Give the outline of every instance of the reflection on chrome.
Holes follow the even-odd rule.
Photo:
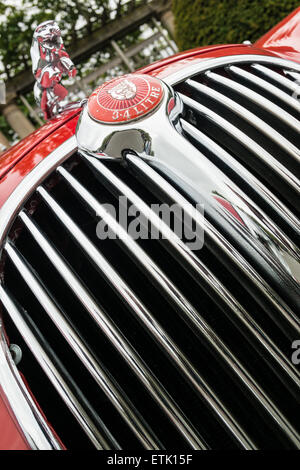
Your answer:
[[[40,450],[62,449],[63,446],[51,429],[45,419],[25,385],[17,368],[12,358],[5,336],[1,318],[0,319],[0,382],[1,398],[4,399],[9,411],[12,410],[14,416],[16,421],[16,426],[19,428],[30,448]],[[12,308],[12,304],[8,296],[0,284],[0,300],[5,307],[10,310]]]

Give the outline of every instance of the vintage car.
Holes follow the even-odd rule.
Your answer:
[[[54,96],[36,63],[37,97],[50,118],[45,125],[4,153],[0,159],[0,336],[0,449],[275,449],[300,449],[299,388],[300,383],[299,248],[299,215],[300,25],[300,7],[257,42],[203,47],[164,59],[132,74],[103,83],[88,99],[55,111]],[[65,53],[64,66],[73,74],[74,68]],[[173,207],[168,222],[162,212]],[[50,62],[47,71],[49,81],[53,75]]]

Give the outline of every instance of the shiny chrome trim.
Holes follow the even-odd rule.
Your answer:
[[[83,286],[56,251],[51,246],[41,234],[35,232],[40,245],[43,250],[49,259],[59,271],[69,286],[107,337],[158,404],[191,446],[196,449],[206,449],[206,445],[197,434],[184,416],[171,397],[130,344],[122,334],[94,301]],[[57,203],[48,193],[44,188],[39,187],[38,192],[62,224],[81,247],[91,260],[105,275],[109,271],[111,280],[123,297],[127,299],[131,293],[133,299],[128,301],[131,305],[137,297],[129,289],[101,254],[80,229]]]
[[[100,124],[89,116],[88,107],[84,107],[77,124],[76,135],[79,151],[88,155],[95,156],[101,159],[108,159],[108,157],[116,159],[122,159],[123,155],[124,145],[126,142],[126,148],[133,148],[139,153],[144,153],[146,148],[148,152],[155,152],[159,135],[154,139],[155,130],[156,126],[160,131],[162,126],[170,127],[168,105],[171,99],[177,101],[174,91],[164,83],[161,83],[164,93],[164,95],[160,104],[156,110],[143,117],[136,121],[123,122],[122,125],[118,124]]]
[[[300,224],[299,219],[295,217],[293,213],[259,180],[224,149],[216,142],[197,128],[181,117],[180,122],[182,128],[188,135],[196,140],[214,154],[219,160],[227,163],[230,168],[234,168],[235,172],[243,178],[243,180],[251,184],[253,188],[255,188],[258,194],[263,197],[272,208],[279,214],[281,218],[285,220],[287,224],[291,225],[300,235]],[[272,221],[270,221],[271,225]]]
[[[257,105],[272,114],[299,133],[300,129],[300,121],[295,118],[283,109],[271,101],[259,94],[234,80],[228,78],[213,72],[207,71],[204,75],[214,82],[221,84],[230,89],[251,100]],[[251,114],[251,119],[255,118],[253,125],[262,131],[284,149],[288,148],[288,149],[293,157],[294,152],[299,159],[299,149],[296,147],[282,135],[261,119],[260,119],[253,113],[249,111],[242,105],[239,105],[234,108],[239,115],[241,110],[244,113],[246,109],[245,117],[250,118]],[[232,102],[236,104],[236,102],[220,93],[223,98],[227,98],[227,102],[231,106]]]
[[[111,448],[106,440],[97,429],[92,420],[83,407],[66,382],[56,366],[46,352],[24,320],[21,313],[16,305],[4,288],[0,284],[0,298],[3,305],[17,329],[22,333],[22,337],[43,370],[62,399],[97,450],[110,450]]]
[[[65,160],[77,149],[76,139],[74,135],[56,149],[45,159],[36,166],[23,180],[6,202],[0,211],[0,247],[2,244],[6,234],[12,222],[26,199],[31,193],[53,169]],[[223,66],[229,66],[236,63],[246,64],[256,62],[268,65],[276,65],[288,69],[292,68],[300,72],[300,65],[293,61],[261,55],[238,55],[207,59],[199,59],[199,62],[186,67],[164,79],[165,83],[173,85],[203,71]],[[282,76],[275,72],[276,76]],[[290,83],[289,79],[285,79]]]
[[[52,152],[43,160],[27,175],[24,178],[20,184],[16,188],[4,204],[0,210],[0,254],[2,245],[9,230],[11,225],[29,196],[33,193],[36,187],[60,164],[73,154],[77,149],[76,137],[72,136]]]
[[[154,448],[157,449],[157,446],[150,436],[138,417],[138,413],[134,407],[121,389],[114,384],[99,361],[96,360],[92,353],[68,321],[64,317],[63,313],[59,309],[43,287],[34,273],[10,242],[7,242],[4,248],[11,261],[33,294],[74,352],[98,385],[116,408],[123,418],[146,448],[150,449]]]
[[[53,170],[59,164],[68,158],[77,148],[77,144],[75,136],[69,139],[52,152],[29,173],[16,188],[4,204],[0,210],[0,255],[2,250],[4,241],[13,222],[22,206],[38,184],[44,180]],[[43,437],[41,431],[39,437],[39,429],[41,425],[44,426],[44,419],[37,411],[36,406],[32,401],[21,379],[17,378],[14,383],[13,379],[10,380],[11,391],[6,387],[6,394],[11,400],[12,409],[20,425],[24,426],[25,435],[31,448],[44,449],[56,448],[60,450],[61,446],[52,435],[46,424],[47,434],[49,431],[49,444]],[[10,359],[10,355],[8,355],[8,367],[13,369]],[[22,411],[15,398],[19,395]],[[24,425],[20,422],[20,417],[24,418]],[[1,324],[0,325],[0,335],[3,335]],[[27,409],[32,406],[32,411]],[[3,365],[2,370],[6,369]],[[25,398],[21,398],[23,394]]]
[[[293,366],[287,362],[284,356],[259,327],[234,300],[229,292],[224,289],[216,278],[206,267],[196,255],[176,236],[169,237],[170,230],[154,212],[126,185],[121,181],[107,168],[96,159],[89,157],[85,157],[96,170],[99,177],[106,186],[108,190],[125,195],[151,223],[154,226],[158,227],[160,231],[169,242],[178,254],[181,260],[185,260],[190,270],[191,268],[196,274],[196,279],[198,277],[212,288],[220,298],[226,301],[236,315],[245,323],[245,318],[247,319],[248,329],[251,325],[251,331],[264,347],[276,360],[280,366],[289,376],[295,383],[299,383],[298,372],[293,370]],[[300,331],[298,324],[289,315],[291,311],[282,308],[283,303],[281,300],[280,308],[281,313],[291,322],[292,326],[296,331]],[[234,250],[230,251],[230,244],[228,250],[232,258],[238,255],[238,258],[244,259]],[[242,263],[243,271],[248,269],[253,273],[253,268],[246,263]],[[276,306],[277,296],[271,296]],[[261,279],[257,276],[253,278],[257,281]],[[218,233],[215,231],[216,240],[218,240]],[[163,188],[166,183],[161,182]],[[261,335],[257,334],[261,330]],[[224,245],[227,243],[224,239]],[[276,354],[272,353],[276,350]]]
[[[300,85],[300,73],[294,72],[290,70],[283,70],[284,74],[291,77],[294,80],[298,82],[298,85]]]
[[[250,209],[249,198],[239,198],[236,187],[235,191],[231,188],[232,184],[229,178],[225,178],[223,173],[215,168],[205,157],[199,158],[199,152],[169,124],[173,119],[177,122],[182,109],[182,103],[174,91],[166,86],[165,102],[154,115],[143,121],[142,129],[134,128],[128,124],[121,129],[117,126],[102,126],[95,128],[95,124],[87,115],[87,109],[83,110],[81,121],[77,129],[77,136],[80,137],[81,147],[78,152],[87,156],[94,156],[101,161],[103,152],[108,152],[116,158],[120,158],[125,150],[129,148],[142,158],[151,155],[158,164],[165,165],[182,176],[188,184],[198,186],[197,178],[207,176],[207,186],[215,184],[211,174],[212,170],[217,172],[219,188],[223,190],[233,205],[242,205],[243,216],[248,220],[247,227],[242,234],[243,238],[247,238],[247,244],[252,244],[259,253],[279,272],[281,277],[286,279],[290,284],[299,273],[293,259],[298,256],[295,249],[291,261],[289,251],[293,250],[291,242],[288,250],[286,246],[282,253],[288,255],[288,263],[286,263],[271,237],[268,236],[267,231],[262,231],[257,216],[253,225],[251,217],[255,214]],[[175,103],[174,114],[170,113],[166,105],[171,98]],[[169,128],[168,133],[162,133],[161,128]],[[215,206],[215,200],[211,197],[211,203]],[[286,239],[280,247],[285,244],[289,240]],[[236,230],[241,230],[241,227],[235,227]],[[184,153],[185,159],[181,158]]]
[[[80,197],[97,216],[104,220],[111,231],[119,236],[121,243],[125,245],[131,256],[135,257],[141,266],[146,270],[159,286],[173,304],[179,308],[179,313],[183,319],[187,322],[192,330],[206,341],[214,352],[218,354],[231,370],[267,412],[275,422],[280,424],[283,429],[287,429],[289,425],[276,406],[236,357],[231,353],[229,349],[199,313],[194,308],[182,294],[153,261],[128,234],[91,194],[67,171],[63,167],[59,167],[57,170],[64,178],[78,197]],[[133,156],[133,160],[137,166],[146,164],[140,159]],[[298,439],[298,446],[300,446],[300,436]],[[131,161],[130,155],[127,160]],[[300,389],[300,379],[298,383]]]
[[[168,359],[172,361],[187,381],[195,390],[207,406],[209,406],[218,418],[237,441],[244,448],[249,449],[255,448],[255,445],[235,420],[210,387],[197,371],[194,367],[161,326],[154,318],[137,296],[85,235],[60,206],[56,202],[43,188],[39,187],[38,192],[49,207],[74,239],[78,243],[94,265],[96,265],[99,271],[108,281],[110,286],[112,286],[125,304],[138,319],[146,330],[147,333],[150,333],[166,355]],[[102,164],[97,161],[95,163],[100,165],[103,175],[109,170]],[[92,157],[85,157],[90,160]]]
[[[164,78],[164,82],[172,86],[186,80],[186,79],[209,69],[211,69],[237,63],[242,64],[248,64],[259,63],[274,66],[278,66],[284,68],[293,69],[300,72],[300,64],[291,60],[281,59],[277,57],[253,54],[242,54],[238,55],[231,55],[207,59],[199,58],[199,62],[188,65],[182,69]]]
[[[298,85],[294,82],[285,77],[279,73],[272,70],[260,64],[252,64],[251,67],[256,71],[257,71],[264,76],[265,76],[275,81],[279,84],[290,90],[292,92],[300,93],[300,86]],[[294,62],[292,68],[299,70],[298,68],[294,66]],[[275,61],[273,65],[277,65],[277,61],[276,63]]]
[[[33,449],[60,449],[61,445],[52,434],[30,396],[18,373],[11,360],[10,355],[4,346],[3,331],[0,323],[0,334],[2,338],[1,359],[7,358],[7,368],[17,375],[13,380],[14,374],[5,385],[5,392],[17,420],[23,431],[29,445]],[[76,137],[72,137],[65,142],[52,152],[27,175],[3,205],[0,211],[0,254],[2,250],[4,241],[10,228],[20,209],[34,189],[46,177],[50,174],[57,165],[65,160],[77,149]],[[42,428],[45,428],[45,432],[49,437],[44,437]],[[3,372],[6,368],[4,365],[0,368]],[[19,403],[16,397],[20,400]],[[8,387],[9,382],[10,391]]]
[[[201,159],[193,146],[188,143],[174,128],[170,126],[170,121],[177,122],[183,105],[174,90],[165,85],[165,96],[166,100],[155,114],[142,122],[142,129],[134,128],[128,123],[121,129],[117,126],[97,126],[88,116],[87,109],[83,110],[77,131],[80,147],[79,152],[88,156],[96,156],[101,162],[104,151],[116,158],[120,158],[125,150],[129,148],[142,158],[151,155],[160,165],[167,165],[176,172],[181,174],[190,184],[197,185],[196,176],[201,177],[200,171],[202,170],[202,179],[207,174],[207,181],[213,184],[213,180],[210,175],[211,170],[215,171],[209,161],[206,165],[212,167],[209,171]],[[244,231],[242,236],[247,238],[247,244],[255,245],[255,249],[264,255],[268,262],[272,257],[272,266],[284,276],[284,271],[289,282],[294,277],[299,276],[297,265],[295,267],[294,259],[297,255],[295,250],[292,259],[285,260],[286,248],[282,256],[280,252],[265,231],[260,230],[260,224],[256,217],[254,225],[251,221],[255,211],[249,211],[249,205],[230,188],[231,182],[228,178],[225,182],[219,169],[219,185],[230,198],[231,203],[242,204],[243,217],[248,219],[247,228],[248,232]],[[166,105],[171,98],[175,103],[175,113],[170,112]],[[169,126],[169,132],[165,135],[160,130]],[[182,154],[184,154],[187,165],[183,163]],[[282,244],[288,243],[287,238]],[[241,230],[241,227],[236,227],[236,230]]]
[[[266,80],[261,78],[254,74],[247,71],[236,66],[228,66],[228,70],[233,74],[239,77],[247,80],[251,83],[272,94],[288,105],[293,108],[300,113],[300,102],[296,99],[280,89]],[[262,100],[263,106],[266,102],[265,99]],[[259,105],[261,105],[261,101],[259,99]],[[272,109],[266,109],[272,112]],[[259,94],[260,99],[263,97]],[[278,108],[282,111],[280,107]],[[299,133],[299,126],[298,131]]]
[[[201,216],[197,217],[197,213],[189,202],[169,183],[163,178],[147,163],[133,155],[127,154],[127,160],[154,185],[158,187],[173,201],[188,211],[190,216],[198,225],[202,226],[212,239],[228,256],[249,279],[260,291],[264,293],[286,318],[285,306],[283,302],[264,280],[259,276],[247,262],[214,227],[205,219],[203,221]],[[295,383],[300,388],[300,375],[296,368],[288,361],[279,349],[253,319],[234,298],[198,258],[196,258],[193,267],[205,282],[209,284],[217,295],[231,308],[231,312],[246,326],[248,330],[263,346],[267,353],[274,358],[280,367]]]
[[[21,377],[9,351],[9,348],[5,337],[1,319],[0,317],[0,395],[8,409],[12,411],[14,415],[14,419],[17,425],[29,446],[33,450],[52,450],[50,449],[61,450],[64,448],[59,440],[53,433],[45,419],[38,408]],[[3,301],[4,293],[2,286],[0,284],[0,300]]]
[[[298,193],[300,192],[300,184],[299,180],[267,151],[247,135],[235,126],[219,115],[207,107],[192,99],[180,93],[179,96],[186,105],[203,115],[207,118],[212,121],[245,146],[255,155],[274,171],[278,174],[278,176],[282,179],[292,188]]]
[[[201,277],[205,280],[209,279],[209,283],[212,287],[216,281],[215,279],[203,264],[199,258],[184,244],[182,240],[173,233],[170,233],[170,228],[165,224],[163,222],[157,214],[153,212],[150,208],[142,199],[117,177],[104,165],[98,160],[92,157],[84,156],[83,157],[96,171],[98,176],[105,185],[109,191],[113,191],[118,194],[122,194],[126,196],[151,223],[154,226],[158,227],[160,231],[173,247],[182,259],[186,260],[187,264]],[[281,308],[281,312],[292,327],[293,328],[300,333],[300,321],[287,306],[285,308]],[[218,282],[216,288],[216,293],[220,290]],[[215,237],[217,241],[218,236],[215,230]],[[285,305],[281,300],[280,306]],[[213,233],[213,228],[211,225],[211,233]]]

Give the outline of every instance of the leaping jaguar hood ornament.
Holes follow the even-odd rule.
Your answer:
[[[65,74],[73,78],[76,74],[76,69],[64,47],[60,29],[56,21],[50,20],[42,23],[37,26],[34,33],[30,52],[32,61],[32,68],[36,81],[34,88],[34,94],[37,104],[42,108],[45,120],[49,119],[60,111],[60,102],[67,96],[68,92],[60,83],[61,79]]]

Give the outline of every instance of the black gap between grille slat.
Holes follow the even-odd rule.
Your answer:
[[[240,175],[238,171],[233,168],[216,155],[213,150],[211,150],[198,139],[195,139],[182,131],[183,136],[188,140],[202,153],[227,176],[250,198],[256,203],[285,234],[288,234],[290,239],[298,246],[300,243],[300,236],[298,230],[294,228],[293,224],[288,222],[281,216],[280,212],[271,207],[271,206],[265,198],[263,192],[256,190],[250,182]],[[218,145],[235,159],[234,153],[228,151],[220,141]],[[202,128],[200,132],[204,132]]]
[[[175,285],[179,286],[182,292],[201,313],[208,322],[218,333],[225,342],[229,342],[230,349],[234,349],[237,355],[247,367],[251,362],[251,353],[249,349],[243,357],[243,347],[246,346],[235,328],[231,327],[227,317],[204,291],[199,291],[199,287],[187,273],[181,271],[171,257],[163,253],[162,247],[153,243],[150,245],[144,241],[140,242],[147,253],[160,265],[163,258],[167,256],[168,260],[167,265],[163,265],[163,269],[167,272],[168,278],[172,280]],[[276,326],[266,314],[263,307],[256,303],[256,299],[251,296],[232,274],[229,269],[233,266],[228,267],[228,263],[224,265],[220,262],[221,253],[219,254],[215,253],[213,247],[205,243],[203,248],[196,253],[199,257],[217,276],[229,290],[246,309],[261,326],[270,336],[278,346],[280,346],[288,358],[290,357],[290,342],[282,333],[281,329]],[[254,362],[258,362],[257,350],[261,347],[254,341]],[[253,375],[258,377],[265,373],[261,370],[258,374],[258,370],[252,370]],[[286,378],[281,376],[281,380],[286,384]],[[265,354],[265,350],[261,349],[262,358]],[[273,364],[274,372],[279,368]],[[271,388],[274,380],[274,377],[270,380]],[[272,361],[268,359],[268,365],[270,366]],[[294,394],[295,389],[293,385],[291,385]],[[229,313],[229,316],[235,317]]]
[[[165,385],[166,389],[169,389],[169,377],[171,382],[177,379],[177,373],[173,371],[158,349],[153,344],[128,312],[121,302],[90,263],[82,256],[80,251],[72,240],[68,239],[68,249],[65,242],[68,237],[66,233],[62,232],[61,227],[49,212],[43,212],[45,226],[36,213],[35,217],[42,228],[52,240],[56,240],[58,248],[63,247],[65,257],[81,278],[89,280],[88,287],[98,303],[108,310],[111,317],[134,345],[143,358],[150,363],[151,367]],[[159,426],[158,433],[161,432],[161,441],[174,445],[185,446],[181,441],[162,413],[144,391],[142,386],[105,337],[95,325],[87,313],[80,306],[78,302],[60,280],[52,284],[52,289],[61,304],[67,311],[71,301],[73,300],[75,308],[72,313],[72,321],[83,336],[87,338],[89,344],[104,364],[122,385],[125,391],[136,406],[140,408],[142,403],[143,417],[151,423],[154,419],[155,428]],[[105,249],[115,256],[116,251],[113,243]],[[199,420],[206,412],[204,407],[199,403]],[[122,253],[120,251],[115,260],[119,266],[122,261],[120,257]],[[87,231],[88,224],[86,220],[83,228]],[[79,209],[76,205],[76,212],[79,211],[79,218],[81,218]],[[49,263],[44,268],[47,273]],[[191,393],[185,385],[186,393]],[[41,270],[41,258],[38,263]],[[192,420],[194,413],[190,412]],[[60,276],[56,275],[56,279],[60,279]],[[95,233],[92,229],[91,236]],[[227,439],[223,435],[222,440]],[[75,310],[77,316],[73,315]],[[65,197],[65,187],[63,191]],[[51,227],[51,235],[49,229]]]
[[[290,89],[283,85],[278,81],[273,78],[266,75],[262,72],[254,67],[251,67],[251,71],[256,75],[261,78],[265,79],[265,80],[279,88],[281,90],[289,94],[291,96],[293,92]],[[282,72],[281,68],[274,66],[263,66],[274,72],[276,72],[280,75],[284,77],[286,77],[284,73]]]
[[[179,269],[178,265],[172,265],[172,262],[168,256],[167,257],[167,266],[169,263],[170,265],[170,269],[167,269],[167,273],[170,278],[170,273],[174,273],[179,270]],[[155,258],[154,254],[155,250],[154,247],[156,242],[152,241],[151,240],[151,244],[148,243],[148,247],[151,247],[151,257]],[[138,193],[144,191],[144,186],[139,185],[139,189],[138,186],[138,182],[136,180],[135,185],[135,190],[139,190]],[[131,178],[130,174],[129,176],[124,170],[122,175],[124,180],[124,181],[128,182],[128,178]],[[147,242],[143,240],[142,245],[143,243],[143,247],[147,252]],[[163,256],[160,252],[157,259],[161,261]],[[156,308],[153,308],[153,301],[151,297],[152,309],[154,312]],[[163,318],[160,316],[158,321],[162,322]],[[136,292],[137,290],[137,286],[133,284]],[[166,269],[166,265],[162,265],[164,270]],[[175,331],[179,331],[177,326],[174,330]],[[170,327],[166,322],[166,328]],[[176,342],[180,344],[180,340],[176,340]],[[119,178],[122,172],[120,170],[119,173]],[[182,290],[182,282],[178,284],[180,284]],[[132,270],[132,268],[130,268],[130,273]],[[203,294],[201,291],[201,296],[203,296]],[[210,303],[210,310],[211,308],[211,301]],[[191,282],[190,281],[189,279],[187,283]],[[185,273],[183,273],[183,276],[185,276]],[[160,301],[159,305],[162,305]],[[272,375],[272,381],[274,377]],[[166,258],[166,253],[165,256]]]
[[[78,400],[79,403],[87,414],[90,421],[102,434],[111,449],[115,448],[119,449],[119,446],[112,435],[110,435],[109,430],[101,420],[99,415],[88,401],[85,395],[79,387],[73,377],[69,374],[68,369],[58,357],[55,350],[51,346],[46,338],[41,332],[40,328],[38,328],[32,317],[21,305],[16,303],[16,301],[10,293],[9,294],[21,313],[24,320],[31,331],[34,334],[37,341],[47,356],[48,359],[53,365],[73,394],[74,398]],[[40,366],[38,362],[40,358],[30,350],[30,346],[25,340],[19,339],[23,353],[27,354],[21,358],[26,358],[26,362],[31,355],[32,357],[32,367],[35,363],[38,371]],[[11,321],[9,312],[7,312],[8,327],[11,334],[11,339],[20,338],[20,332],[17,331],[15,324]],[[79,428],[81,424],[77,422],[76,418],[72,417],[75,421],[75,429]],[[41,375],[44,372],[45,380],[47,380],[48,375],[41,367]],[[53,393],[60,395],[55,389],[55,386],[53,384]],[[84,435],[83,444],[89,436]],[[93,443],[88,442],[88,447]],[[49,384],[51,384],[51,380],[49,378]],[[23,369],[23,360],[21,366]],[[64,406],[68,409],[67,405]],[[25,347],[23,349],[23,343]]]
[[[227,87],[209,80],[205,83],[210,87],[230,98],[250,111],[269,125],[296,146],[299,144],[300,139],[300,135],[280,119],[280,116],[275,118],[272,113],[267,111],[233,89],[232,91]],[[215,105],[214,110],[223,116],[228,115],[228,120],[244,131],[249,135],[263,147],[269,151],[274,157],[283,163],[288,169],[296,174],[299,172],[299,166],[292,156],[285,152],[283,148],[279,146],[261,132],[256,127],[252,126],[244,125],[245,121],[240,119],[233,111],[231,115],[226,113],[227,107],[219,105]],[[252,133],[249,133],[249,129],[251,129]]]
[[[12,323],[8,315],[5,315],[5,319],[6,329],[11,341],[19,344],[23,352],[23,356],[19,368],[26,378],[30,388],[50,423],[52,424],[67,448],[73,448],[74,445],[83,448],[89,449],[93,447],[70,412],[61,399],[49,380],[42,370],[23,340],[21,335]],[[68,365],[68,370],[74,377],[78,378],[81,374],[80,367],[77,362],[74,371],[74,355],[70,353],[63,343],[56,329],[36,300],[29,289],[8,260],[6,267],[6,284],[11,290],[15,283],[22,289],[22,295],[15,294],[16,299],[24,308],[39,327],[43,334],[47,336],[49,344],[52,346],[57,355],[61,357]],[[102,405],[98,397],[98,406],[100,403],[100,408],[107,409],[107,404],[103,400]],[[67,427],[65,423],[69,423]]]
[[[297,203],[298,197],[288,184],[286,183],[267,166],[254,154],[217,125],[212,121],[189,109],[185,108],[184,118],[193,125],[197,127],[220,145],[235,156],[235,158],[267,186],[270,191],[279,194],[283,201],[289,209],[293,213],[297,216],[299,211]]]
[[[192,98],[211,109],[242,131],[270,153],[273,157],[285,165],[289,170],[297,175],[299,172],[299,165],[292,156],[291,156],[256,127],[254,125],[250,125],[247,121],[236,114],[236,113],[212,98],[197,91],[192,90]],[[230,92],[227,87],[208,81],[209,87],[212,88],[239,103],[242,104],[238,99],[233,99],[240,94]],[[186,94],[190,93],[191,91],[189,87],[185,88],[182,84],[180,89]],[[285,129],[284,137],[287,137]],[[254,114],[258,114],[255,110]]]
[[[202,403],[182,380],[175,368],[165,359],[158,348],[140,326],[129,311],[125,309],[114,293],[110,290],[97,272],[88,261],[82,258],[82,264],[76,266],[76,272],[80,273],[84,265],[86,270],[83,277],[89,279],[89,287],[96,298],[109,312],[111,317],[145,360],[164,385],[176,399],[187,415],[193,421],[197,420],[197,427],[202,426],[201,422],[207,411]],[[143,294],[145,290],[152,289],[148,281],[122,251],[116,247],[113,241],[100,241],[98,246],[111,263],[116,266],[119,272],[137,293]],[[153,290],[155,297],[150,293],[150,298],[141,298],[153,310],[161,310],[163,305],[165,309],[169,308],[165,301],[158,293]],[[95,224],[91,222],[84,221],[84,230],[97,245],[97,240],[95,236]],[[221,427],[208,412],[209,421],[206,421],[206,432],[213,424],[213,429]],[[71,213],[79,224],[83,217],[80,213],[80,206],[72,204],[78,214]],[[71,207],[66,202],[66,191],[65,187],[61,190],[64,195],[64,201],[59,201],[61,205]],[[72,256],[70,262],[74,265],[74,254],[77,249],[75,243],[71,250]],[[190,400],[181,404],[182,396],[191,396]],[[106,298],[101,297],[99,293],[99,286],[103,286],[101,292],[105,293]],[[191,405],[196,400],[198,401],[197,411]],[[187,349],[188,344],[185,338],[183,346]],[[52,228],[55,224],[54,217],[50,224]],[[172,324],[174,328],[175,323],[172,315]],[[95,278],[95,287],[91,285]],[[170,391],[170,383],[174,384]],[[60,226],[57,231],[61,234]],[[184,331],[188,330],[183,324]],[[223,435],[222,441],[227,438]],[[111,361],[111,355],[108,360]]]
[[[299,114],[296,109],[286,103],[268,90],[267,87],[263,88],[253,83],[242,77],[238,77],[234,74],[228,72],[228,76],[236,82],[248,87],[250,89],[265,97],[290,114],[294,117],[299,120]],[[238,67],[245,70],[250,73],[255,77],[256,75],[253,69],[250,67],[241,66],[239,63]],[[291,96],[287,89],[282,90],[288,95]],[[272,83],[266,78],[263,79],[268,83]],[[272,117],[266,114],[266,118],[269,119]],[[254,108],[259,112],[263,111],[257,107],[258,109]]]
[[[116,434],[115,436],[122,448],[140,448],[140,444],[128,428],[108,399],[99,387],[94,381],[84,366],[60,334],[45,312],[40,308],[38,303],[27,288],[26,299],[31,302],[25,307],[28,312],[32,312],[32,316],[44,335],[51,338],[51,345],[58,355],[68,366],[70,374],[75,378],[79,376],[81,387],[89,400],[99,412],[99,416],[103,419],[107,426],[114,429]],[[62,308],[66,312],[71,324],[76,328],[81,338],[85,338],[86,313],[62,282],[54,269],[42,252],[41,252],[29,238],[21,243],[22,251],[32,266],[36,269],[40,276],[42,281],[47,285],[47,290],[55,292],[55,299]],[[95,335],[96,348],[94,349],[96,357],[101,357],[101,347],[105,348],[103,341],[93,325],[89,327],[87,339],[89,346],[93,347],[90,337],[91,333]],[[22,298],[16,299],[24,305],[26,301]],[[24,232],[22,235],[23,241],[27,234]],[[76,319],[81,319],[81,323]]]

